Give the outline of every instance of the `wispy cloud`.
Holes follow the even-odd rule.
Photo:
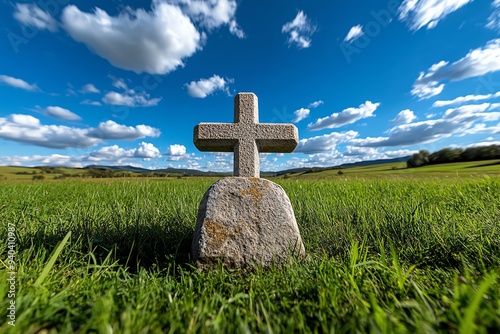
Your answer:
[[[54,18],[50,14],[50,13],[41,9],[35,4],[21,4],[17,3],[15,7],[14,18],[22,24],[26,26],[31,26],[36,28],[42,30],[46,29],[52,32],[58,31],[58,24]]]
[[[296,45],[299,49],[304,48],[310,48],[312,41],[312,36],[315,32],[317,28],[308,18],[303,11],[299,11],[294,19],[294,20],[283,25],[282,32],[289,35],[288,40],[288,45]]]
[[[433,107],[442,107],[446,106],[463,104],[463,103],[479,101],[487,100],[500,97],[500,92],[498,92],[494,94],[478,95],[470,95],[458,97],[452,100],[439,100],[433,103]]]
[[[451,64],[447,61],[441,61],[433,65],[425,72],[420,73],[418,78],[413,85],[412,94],[422,99],[426,99],[441,93],[444,87],[443,81],[457,81],[469,78],[476,77],[489,73],[495,72],[500,70],[500,39],[495,39],[488,42],[484,47],[471,50],[467,55]]]
[[[92,93],[100,93],[100,90],[96,88],[93,84],[87,84],[82,87],[81,91],[83,94]]]
[[[49,106],[42,111],[45,115],[64,120],[81,120],[81,117],[67,109],[56,106]]]
[[[344,40],[344,42],[348,43],[352,43],[353,42],[360,37],[364,35],[363,28],[363,26],[361,25],[356,25],[351,28],[348,33]]]
[[[339,113],[333,113],[332,115],[319,119],[314,123],[309,124],[307,128],[309,130],[319,130],[329,128],[335,128],[354,123],[359,120],[364,118],[373,117],[375,112],[380,105],[380,103],[372,103],[371,101],[367,101],[356,108],[353,107],[345,109]]]
[[[297,123],[304,119],[308,117],[310,113],[310,110],[305,108],[299,108],[301,109],[294,111],[295,119],[291,121],[294,123]]]
[[[436,27],[440,21],[444,19],[445,17],[459,9],[465,5],[472,2],[474,0],[404,0],[398,10],[400,21],[406,22],[410,29],[414,31],[418,30],[424,27],[431,29]]]
[[[355,139],[350,142],[356,146],[365,147],[384,147],[414,145],[432,142],[455,135],[463,135],[471,131],[479,122],[483,123],[496,121],[500,120],[500,106],[496,104],[485,103],[478,105],[466,105],[455,108],[448,109],[440,118],[412,123],[398,125],[392,128],[388,131],[389,137],[379,137],[373,138]],[[481,129],[483,133],[496,133],[496,127],[492,126],[486,127],[486,126]]]
[[[2,82],[10,86],[22,89],[29,91],[34,91],[32,92],[40,91],[36,84],[30,84],[25,81],[21,79],[16,78],[4,75],[0,75],[0,82]]]

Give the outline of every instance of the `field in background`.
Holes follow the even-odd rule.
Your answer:
[[[341,176],[346,177],[374,178],[414,177],[473,176],[500,176],[500,160],[488,160],[487,161],[463,162],[425,166],[416,168],[406,168],[406,163],[402,162],[336,169],[332,169],[321,171],[311,172],[289,173],[279,178],[312,178],[316,179],[337,177]],[[68,168],[55,168],[56,172],[47,173],[39,168],[0,166],[0,182],[13,180],[22,181],[29,181],[33,180],[34,176],[43,176],[44,180],[76,178],[93,178],[89,176],[83,177],[88,171],[84,169]],[[138,172],[117,172],[127,177],[138,177],[142,174]],[[186,177],[180,173],[163,173],[171,178]]]
[[[247,273],[220,268],[206,272],[198,272],[189,265],[189,252],[199,201],[214,179],[195,178],[129,179],[101,179],[99,183],[82,180],[61,180],[33,182],[5,182],[0,185],[0,219],[3,223],[0,240],[6,240],[6,223],[15,223],[18,250],[17,271],[16,327],[10,327],[5,320],[0,325],[0,333],[34,333],[45,330],[63,332],[121,332],[126,333],[153,332],[332,332],[451,332],[470,333],[476,330],[495,332],[500,329],[500,178],[462,175],[431,173],[432,179],[397,177],[356,179],[357,173],[392,174],[400,171],[387,165],[343,170],[343,175],[331,174],[309,180],[307,174],[274,180],[283,186],[291,200],[308,255],[308,259],[297,259],[286,267]],[[0,269],[0,317],[7,320],[7,271]],[[0,244],[1,260],[7,259],[7,242]]]

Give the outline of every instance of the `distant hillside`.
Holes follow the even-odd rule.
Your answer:
[[[349,163],[336,166],[328,167],[319,167],[299,168],[291,169],[280,171],[274,173],[275,176],[279,176],[287,174],[308,173],[320,172],[322,171],[339,169],[364,166],[385,164],[389,163],[406,162],[411,156],[405,156],[407,157],[402,157],[390,159],[383,159],[364,161],[357,162],[353,163]],[[269,174],[272,174],[272,172],[265,172]]]
[[[180,174],[190,176],[222,176],[229,175],[229,173],[210,172],[206,172],[190,169],[165,168],[161,169],[149,169],[131,166],[108,166],[94,165],[90,165],[83,168],[84,169],[110,170],[113,171],[125,171],[141,173],[159,173]]]

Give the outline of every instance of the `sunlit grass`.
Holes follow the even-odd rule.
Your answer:
[[[368,332],[393,333],[416,332],[494,332],[500,330],[500,178],[470,178],[357,180],[338,178],[331,180],[278,180],[290,197],[309,257],[283,267],[246,273],[219,268],[201,273],[190,266],[189,252],[199,201],[214,179],[79,181],[6,183],[0,187],[0,218],[4,225],[10,222],[16,224],[18,252],[16,328],[2,322],[0,332],[33,333],[44,329],[60,332],[138,333],[143,332]],[[0,271],[0,295],[7,296],[6,269]],[[0,317],[6,319],[7,297],[1,297]],[[6,242],[0,246],[2,259],[6,258]]]

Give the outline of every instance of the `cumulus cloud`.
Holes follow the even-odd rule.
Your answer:
[[[21,79],[16,78],[4,75],[0,75],[0,82],[2,82],[10,86],[22,89],[29,91],[39,91],[39,88],[35,85],[37,84],[30,84],[25,81]]]
[[[157,137],[160,135],[160,131],[157,129],[146,125],[128,126],[118,124],[112,120],[108,120],[99,124],[97,128],[92,129],[88,132],[88,136],[95,138],[103,139],[120,140],[133,140],[146,137]]]
[[[334,132],[320,136],[309,138],[301,139],[297,147],[294,151],[294,153],[303,153],[310,154],[317,153],[334,150],[339,143],[347,142],[357,137],[359,133],[352,131],[342,132],[343,133]]]
[[[91,152],[86,156],[84,156],[82,160],[92,161],[94,162],[111,161],[116,163],[120,163],[126,159],[138,158],[148,160],[160,157],[161,155],[158,148],[156,148],[152,143],[141,142],[138,148],[126,149],[122,148],[117,145],[103,147],[95,151]]]
[[[406,22],[409,28],[414,31],[418,30],[424,27],[431,29],[436,27],[439,22],[445,18],[445,17],[459,9],[465,5],[473,1],[474,0],[404,0],[398,10],[398,17],[400,21]]]
[[[175,145],[170,145],[166,153],[167,155],[176,156],[181,156],[186,154],[186,147],[183,145],[177,144],[173,144]]]
[[[137,165],[130,162],[134,159],[138,159],[149,160],[161,157],[158,149],[151,143],[141,142],[138,148],[125,149],[117,145],[102,147],[98,149],[79,156],[61,155],[62,154],[23,156],[0,156],[0,165],[31,166],[49,165],[54,166],[82,167],[86,164],[105,163],[114,165],[126,163],[129,165]]]
[[[197,98],[204,98],[218,90],[224,91],[229,94],[227,85],[234,81],[231,79],[226,80],[217,75],[213,75],[213,76],[207,79],[201,79],[197,81],[193,81],[188,84],[185,84],[188,90],[188,94],[192,97]]]
[[[96,54],[110,62],[113,66],[138,73],[165,74],[185,65],[185,60],[202,48],[206,39],[206,32],[224,25],[228,26],[230,32],[241,39],[246,35],[237,22],[235,16],[237,5],[236,0],[212,0],[208,1],[192,0],[152,0],[151,10],[126,8],[114,17],[98,7],[91,13],[84,12],[74,5],[69,5],[64,8],[61,18],[62,27],[74,40],[83,43]]]
[[[495,110],[499,106],[495,104],[484,103],[480,105],[467,105],[448,109],[440,119],[429,120],[399,125],[392,128],[388,131],[389,137],[382,137],[359,139],[354,139],[350,142],[356,146],[365,147],[404,146],[433,142],[457,134],[462,134],[471,129],[478,121],[483,122],[490,122],[500,120],[500,112]]]
[[[369,147],[359,147],[347,145],[346,150],[343,154],[347,156],[360,156],[375,155],[379,153],[377,149]]]
[[[283,25],[282,29],[282,33],[288,34],[288,44],[290,45],[295,44],[299,49],[304,48],[309,48],[312,42],[311,38],[317,28],[311,22],[304,13],[303,11],[299,11],[294,19],[294,20]]]
[[[106,139],[125,140],[130,140],[148,137],[157,137],[161,134],[159,130],[145,125],[129,126],[120,125],[112,121],[103,122],[96,128],[80,128],[56,125],[44,125],[40,123],[39,119],[29,115],[17,114],[13,114],[6,117],[0,117],[0,138],[21,143],[43,147],[60,149],[71,148],[85,148],[97,145]]]
[[[296,116],[294,120],[292,120],[293,123],[297,123],[304,119],[308,117],[310,113],[310,111],[309,109],[301,108],[300,109],[295,111],[294,114]]]
[[[100,93],[100,90],[96,88],[93,84],[87,84],[82,87],[81,92],[85,94],[90,93]]]
[[[14,18],[22,24],[26,26],[31,26],[36,28],[42,30],[46,29],[52,32],[58,31],[58,25],[54,18],[50,14],[50,13],[41,9],[35,4],[21,4],[17,3],[15,7]]]
[[[344,42],[348,43],[352,43],[353,42],[360,37],[364,35],[363,28],[363,26],[361,25],[356,25],[351,28],[348,33],[344,40]]]
[[[452,100],[439,100],[433,103],[433,107],[441,107],[453,105],[457,105],[469,102],[473,102],[487,100],[496,98],[500,97],[500,92],[498,92],[494,94],[476,95],[469,95],[458,97]]]
[[[343,126],[349,124],[351,124],[361,119],[370,117],[374,117],[374,113],[381,103],[372,103],[371,101],[367,101],[363,104],[362,104],[357,108],[352,107],[346,109],[339,113],[334,113],[330,116],[318,119],[315,123],[308,124],[307,130],[319,130],[329,128],[334,128]]]
[[[73,39],[86,45],[101,57],[108,60],[113,66],[138,73],[163,74],[170,72],[183,65],[185,59],[191,56],[200,49],[202,40],[201,35],[188,17],[183,13],[179,7],[162,1],[154,1],[151,12],[140,9],[134,10],[129,8],[115,16],[111,16],[100,8],[96,8],[93,13],[85,13],[73,5],[65,6],[61,18],[63,27]]]
[[[407,109],[402,111],[390,122],[397,123],[401,123],[405,124],[410,123],[416,119],[417,118],[411,110]]]
[[[81,117],[67,109],[56,106],[49,106],[42,111],[45,115],[64,120],[81,120]]]
[[[133,90],[128,90],[122,93],[114,92],[108,92],[102,99],[103,102],[110,105],[126,106],[131,107],[149,107],[158,105],[162,98],[150,98],[150,95],[145,92],[136,92]]]
[[[443,81],[456,81],[479,76],[489,73],[495,72],[500,70],[500,39],[495,39],[488,42],[484,47],[471,50],[466,56],[451,64],[446,61],[439,62],[430,67],[428,71],[420,73],[419,77],[415,82],[413,86],[412,94],[422,99],[426,99],[441,93],[444,87]]]
[[[49,148],[57,148],[59,149],[72,147],[77,148],[81,148],[93,146],[101,141],[97,138],[88,137],[88,130],[84,129],[64,126],[52,125],[42,125],[38,119],[32,116],[26,115],[15,114],[0,118],[0,138],[7,140]]]

